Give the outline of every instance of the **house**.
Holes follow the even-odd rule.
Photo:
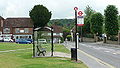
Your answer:
[[[33,30],[33,26],[32,21],[30,18],[8,18],[4,19],[4,18],[0,16],[0,38],[10,38],[15,40],[21,38],[28,38],[32,39]],[[57,42],[59,42],[61,38],[63,35],[62,27],[60,27],[62,26],[52,25],[54,32],[53,30],[54,43]],[[51,32],[49,31],[46,32],[42,34],[45,35],[47,38],[48,36],[50,41],[51,36]]]
[[[60,41],[61,39],[62,36],[63,38],[63,31],[61,26],[53,25],[52,24],[53,30],[53,42],[56,43]],[[51,40],[51,32],[49,31],[43,31],[45,32],[41,35],[47,37],[46,39],[49,40]]]
[[[4,18],[0,16],[0,41],[4,40],[3,39],[2,32],[3,26]]]
[[[63,30],[61,26],[53,25],[52,24],[53,30],[53,35],[54,39],[53,37],[54,44],[55,42],[59,42],[61,39],[62,36],[63,38]]]
[[[14,39],[15,40],[21,38],[31,38],[32,39],[33,30],[33,26],[32,22],[30,18],[8,18],[4,20],[2,34],[3,38],[7,37],[10,38]]]

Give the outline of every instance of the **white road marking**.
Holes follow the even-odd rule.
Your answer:
[[[80,52],[91,58],[95,60],[99,63],[101,64],[102,63],[106,65],[110,68],[115,68],[115,67],[99,59],[93,56],[88,54],[85,52],[81,50],[77,50]]]
[[[109,51],[103,51],[106,52],[111,52]]]
[[[118,53],[113,53],[115,55]]]

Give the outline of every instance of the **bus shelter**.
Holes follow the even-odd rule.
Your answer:
[[[38,32],[41,31],[50,31],[51,33],[51,42],[50,40],[51,48],[50,46],[51,49],[51,53],[50,51],[51,55],[49,56],[53,56],[53,50],[54,52],[53,47],[53,27],[38,27],[40,28],[35,28],[33,31],[33,57],[40,57],[41,55],[40,54],[44,55],[42,56],[47,56],[45,55],[46,51],[46,48],[43,48],[42,45],[39,41],[38,36]]]

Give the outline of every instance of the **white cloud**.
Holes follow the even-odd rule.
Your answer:
[[[29,12],[34,6],[34,5],[38,4],[42,4],[47,7],[51,12],[52,10],[52,18],[70,18],[74,17],[74,11],[73,9],[76,5],[79,9],[80,10],[84,11],[84,10],[87,5],[90,5],[93,9],[94,10],[102,13],[103,15],[104,13],[104,9],[105,9],[107,5],[112,4],[110,5],[115,5],[118,9],[120,12],[120,5],[119,7],[120,1],[118,0],[1,0],[0,3],[0,15],[3,15],[3,17],[22,17],[20,16],[25,17],[29,17]]]

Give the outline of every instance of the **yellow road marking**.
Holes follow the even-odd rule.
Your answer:
[[[90,55],[85,52],[78,49],[78,51],[82,53],[91,58],[95,60],[99,63],[101,64],[101,63],[106,65],[110,67],[111,68],[115,68],[115,67],[105,62],[104,62],[101,60]]]

